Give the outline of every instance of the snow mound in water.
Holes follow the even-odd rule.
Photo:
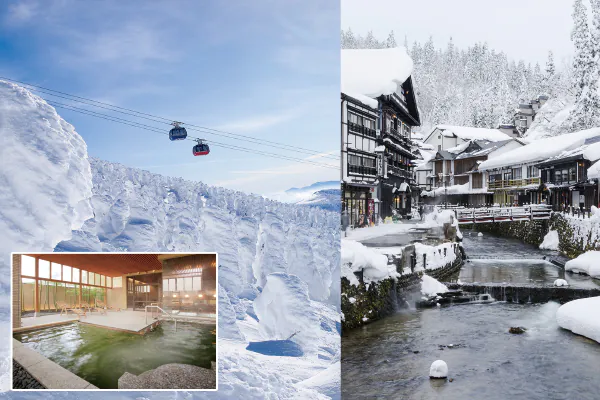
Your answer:
[[[432,364],[430,368],[429,376],[432,378],[446,378],[448,374],[448,367],[446,363],[442,360],[437,360],[432,363]]]
[[[600,297],[592,297],[590,298],[580,299],[571,301],[561,306],[556,313],[557,322],[559,326],[580,335],[585,336],[600,343]]]
[[[259,321],[259,330],[264,338],[268,340],[282,340],[289,339],[301,345],[305,352],[316,351],[315,345],[317,333],[315,329],[318,325],[318,318],[311,307],[307,284],[296,276],[283,273],[274,273],[269,275],[261,294],[254,300],[254,310]]]
[[[582,254],[576,258],[565,263],[565,270],[580,273],[586,274],[592,277],[600,278],[600,265],[597,260],[600,260],[600,251],[589,251]]]
[[[73,229],[79,229],[85,220],[93,216],[89,200],[92,195],[92,178],[85,142],[72,126],[61,118],[54,109],[41,98],[18,86],[4,81],[0,81],[0,158],[2,162],[0,174],[0,228],[3,238],[0,244],[1,262],[8,264],[9,252],[14,251],[50,251],[62,240],[69,239]],[[1,282],[6,283],[7,277]]]
[[[566,280],[562,279],[556,279],[553,284],[556,288],[557,287],[569,286],[568,282]]]
[[[539,248],[541,249],[554,250],[558,250],[559,242],[559,238],[558,231],[556,231],[550,230],[545,236],[542,243],[540,244]]]
[[[423,275],[421,279],[421,293],[426,296],[434,296],[440,293],[444,293],[448,292],[447,286],[443,284],[434,278],[427,275]]]
[[[483,237],[483,233],[481,232],[479,232],[477,236],[479,237]]]

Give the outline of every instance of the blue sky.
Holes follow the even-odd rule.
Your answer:
[[[315,0],[209,1],[119,1],[30,0],[2,2],[0,10],[0,75],[159,116],[338,155],[339,151],[339,3]],[[255,193],[267,194],[324,180],[339,180],[339,171],[220,148],[214,145],[208,157],[192,157],[192,141],[170,142],[166,136],[64,110],[57,110],[85,139],[91,156],[164,174]],[[306,155],[206,134],[204,138],[302,158]],[[334,159],[312,158],[318,162],[338,164]],[[140,120],[168,131],[168,126]],[[61,102],[67,101],[41,94],[46,98]]]

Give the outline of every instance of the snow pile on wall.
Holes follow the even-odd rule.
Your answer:
[[[427,275],[423,275],[421,279],[421,293],[425,296],[434,296],[440,293],[444,293],[448,292],[447,286],[443,284],[434,278]]]
[[[395,265],[388,265],[388,258],[384,255],[377,251],[369,248],[358,242],[352,240],[342,239],[341,258],[341,276],[347,278],[351,284],[356,285],[360,284],[354,273],[355,272],[363,271],[363,279],[365,283],[375,282],[385,279],[399,277]]]
[[[10,251],[51,251],[59,241],[71,238],[72,229],[77,229],[93,214],[88,200],[92,195],[92,179],[85,142],[72,126],[65,121],[43,99],[16,85],[0,80],[0,157],[2,164],[0,171],[0,229],[3,239],[0,243],[2,267],[8,271]],[[7,284],[10,277],[5,272],[0,283]]]
[[[579,147],[584,144],[585,139],[600,135],[600,127],[552,137],[545,138],[534,141],[524,146],[488,159],[479,165],[479,170],[488,170],[509,165],[515,165],[545,160],[552,157],[559,155],[561,152]]]
[[[558,231],[554,230],[550,230],[545,236],[542,243],[540,244],[539,248],[541,249],[554,250],[558,250],[559,242],[559,238]]]
[[[430,246],[419,243],[415,243],[416,265],[415,272],[427,270],[432,270],[441,268],[456,260],[456,255],[454,252],[454,243],[446,243],[436,246]],[[427,264],[425,267],[423,257],[425,255]],[[444,255],[444,249],[446,252]]]
[[[600,297],[590,297],[592,298],[579,299],[571,301],[561,306],[557,311],[556,316],[558,325],[563,328],[571,331],[574,333],[585,336],[600,343]]]
[[[396,92],[398,85],[402,85],[411,75],[414,63],[403,46],[398,48],[372,49],[345,49],[341,51],[341,91],[373,108],[377,108],[378,104],[374,99],[382,95],[388,95]]]
[[[494,142],[509,140],[512,138],[498,129],[479,128],[460,126],[445,125],[437,125],[436,128],[442,130],[442,135],[449,137],[455,136],[466,141],[473,140],[486,140]]]
[[[565,270],[574,272],[579,273],[583,273],[596,278],[600,278],[600,251],[589,251],[582,254],[576,258],[565,263]]]

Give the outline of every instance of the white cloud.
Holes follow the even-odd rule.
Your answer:
[[[339,169],[327,168],[315,165],[296,162],[279,167],[274,167],[255,170],[248,170],[232,171],[233,174],[243,175],[236,178],[216,182],[215,185],[227,187],[240,190],[263,194],[279,192],[286,190],[292,187],[299,187],[306,186],[318,181],[333,180],[340,180],[340,174]],[[338,150],[307,157],[306,156],[305,160],[315,161],[335,167],[339,167],[339,162],[327,159],[323,160],[323,155],[339,154]]]
[[[291,111],[282,112],[275,114],[269,114],[252,117],[245,119],[235,120],[225,124],[213,128],[218,130],[236,133],[243,132],[252,132],[278,125],[296,118],[301,115],[301,110],[289,110]]]
[[[21,1],[15,4],[11,4],[8,8],[7,22],[10,24],[19,24],[24,23],[29,21],[36,15],[38,8],[38,3],[33,1]]]

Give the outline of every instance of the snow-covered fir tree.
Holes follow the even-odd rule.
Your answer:
[[[571,37],[575,47],[575,54],[573,64],[573,72],[575,80],[575,104],[563,126],[567,130],[571,132],[593,127],[600,126],[600,96],[598,92],[598,85],[599,73],[598,58],[600,54],[600,10],[595,9],[596,1],[592,1],[592,19],[593,23],[591,29],[588,23],[588,17],[586,7],[581,0],[575,0],[572,13],[574,24]]]
[[[386,45],[385,47],[389,48],[393,48],[397,47],[396,41],[394,36],[394,32],[392,31],[391,31],[386,41]]]

